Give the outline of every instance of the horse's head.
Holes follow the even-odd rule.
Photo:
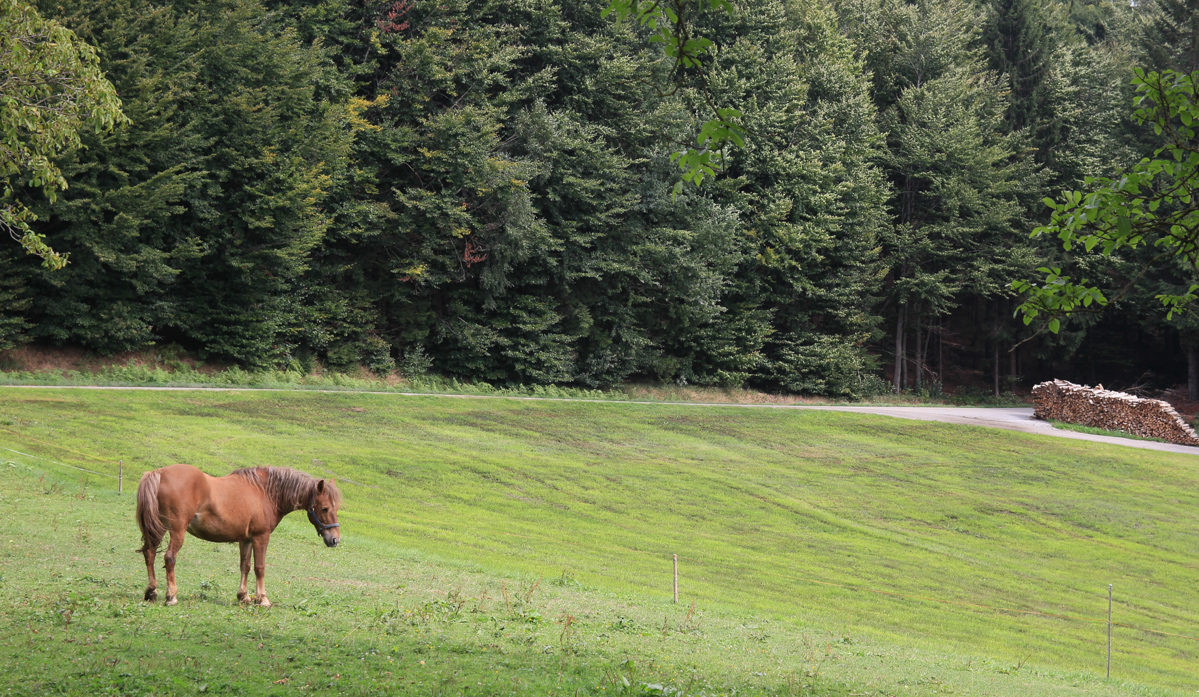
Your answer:
[[[339,525],[337,515],[342,496],[335,485],[335,480],[323,480],[318,481],[313,492],[312,501],[308,511],[309,519],[328,547],[336,547],[340,541]]]

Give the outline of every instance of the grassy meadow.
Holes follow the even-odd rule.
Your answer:
[[[0,654],[15,673],[7,694],[145,694],[601,694],[1038,695],[1183,695],[1199,690],[1199,640],[1142,630],[1199,636],[1194,589],[1199,547],[1199,458],[1024,434],[854,414],[771,409],[280,392],[37,390],[0,387],[0,512],[6,522],[0,553]],[[215,475],[248,465],[286,465],[337,478],[343,489],[342,548],[326,550],[299,513],[284,522],[269,548],[270,611],[235,606],[237,548],[189,540],[179,556],[180,606],[141,604],[144,579],[130,493],[141,470],[188,461]],[[1115,585],[1114,622],[1114,630],[1112,679],[1103,679],[1108,583]],[[127,493],[115,494],[115,480],[35,459],[46,458],[113,476],[124,460]],[[671,604],[671,553],[679,556],[680,604]]]

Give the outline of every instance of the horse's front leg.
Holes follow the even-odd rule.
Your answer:
[[[241,582],[237,597],[240,602],[245,602],[247,598],[247,587],[248,577],[251,565],[251,555],[253,548],[250,540],[244,540],[240,542],[240,560]]]
[[[256,596],[258,604],[264,607],[269,607],[272,605],[266,595],[265,586],[265,558],[267,546],[269,542],[269,534],[264,534],[253,539],[254,563],[254,567],[257,585],[257,591]]]
[[[183,529],[170,531],[170,542],[167,550],[164,555],[164,564],[166,571],[168,584],[165,605],[172,606],[178,604],[175,568],[177,555],[185,540],[185,533]]]

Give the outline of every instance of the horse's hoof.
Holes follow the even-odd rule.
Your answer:
[[[146,589],[144,596],[144,600],[148,602],[156,601],[157,597],[157,593],[156,589]]]
[[[263,608],[268,608],[272,606],[271,602],[265,596],[258,601],[259,606]]]
[[[239,592],[237,595],[238,602],[242,603],[246,603],[250,601],[248,594],[244,592]]]
[[[176,596],[168,596],[165,603],[165,606],[173,606],[178,604],[178,600]]]

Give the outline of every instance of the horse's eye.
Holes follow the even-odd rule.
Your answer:
[[[323,507],[322,510],[322,512],[328,512],[328,507]]]

